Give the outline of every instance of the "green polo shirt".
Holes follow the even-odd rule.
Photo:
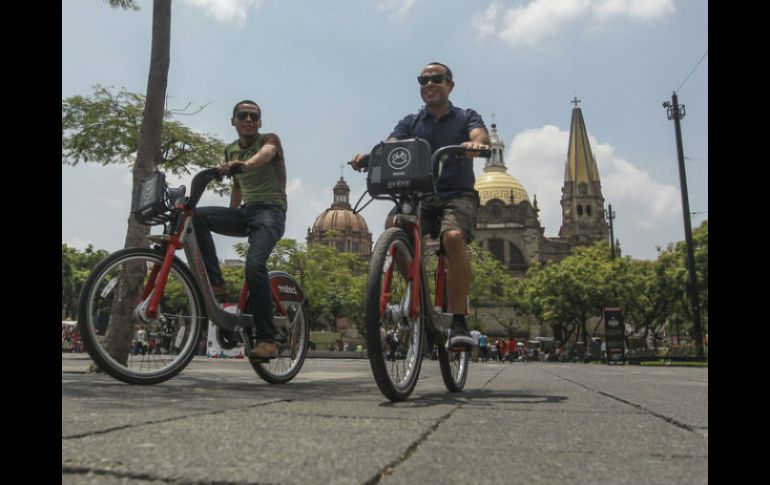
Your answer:
[[[271,161],[260,167],[235,175],[241,187],[243,196],[243,203],[255,202],[277,206],[285,211],[287,207],[286,186],[286,172],[283,151],[278,136],[272,133],[258,134],[255,141],[248,147],[242,148],[237,140],[229,145],[226,149],[226,156],[228,161],[238,160],[245,161],[252,157],[266,144],[272,144],[278,148],[277,154]]]

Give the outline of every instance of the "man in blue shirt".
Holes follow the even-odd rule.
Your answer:
[[[439,239],[447,260],[449,288],[449,306],[453,315],[450,347],[456,351],[469,350],[474,345],[466,322],[467,304],[470,282],[470,263],[466,247],[474,238],[479,202],[478,194],[474,188],[473,158],[471,153],[463,158],[446,161],[437,184],[437,194],[422,201],[421,210],[421,225],[423,234],[431,234]],[[397,124],[387,141],[419,137],[429,142],[432,152],[449,145],[463,145],[469,148],[481,150],[489,149],[489,136],[481,116],[473,110],[455,107],[449,100],[449,96],[455,85],[451,70],[443,63],[433,62],[424,67],[418,77],[421,97],[426,104],[418,113],[408,115]],[[357,171],[364,153],[353,156],[352,165]]]

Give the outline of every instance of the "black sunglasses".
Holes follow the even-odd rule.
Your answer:
[[[248,117],[250,117],[252,121],[258,121],[260,118],[260,114],[255,112],[245,111],[241,111],[236,114],[236,116],[240,121],[244,121]]]
[[[452,80],[445,74],[433,74],[435,75],[423,76],[418,76],[417,81],[422,86],[428,85],[428,80],[434,84],[442,84],[445,79]]]

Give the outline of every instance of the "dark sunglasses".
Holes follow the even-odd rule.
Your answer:
[[[435,74],[428,76],[418,76],[417,81],[422,86],[428,85],[428,80],[434,84],[441,84],[447,79],[452,80],[447,75],[443,74]]]
[[[250,117],[252,121],[258,121],[260,118],[260,114],[255,112],[241,111],[236,114],[236,116],[240,121],[244,121],[248,117]]]

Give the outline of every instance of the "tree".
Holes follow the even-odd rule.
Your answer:
[[[131,165],[138,151],[142,122],[142,115],[146,102],[144,96],[129,92],[123,89],[115,94],[111,88],[96,85],[91,96],[72,96],[62,101],[62,163],[75,166],[80,163],[120,164]],[[220,162],[225,144],[214,136],[196,133],[173,119],[174,112],[164,111],[161,155],[156,161],[159,168],[175,174],[189,174],[191,167],[201,168],[214,166]],[[214,190],[223,195],[227,190],[224,184],[218,184]]]
[[[577,339],[585,342],[588,336],[586,325],[589,318],[601,314],[602,307],[620,305],[621,297],[617,285],[617,262],[610,261],[610,248],[607,242],[603,241],[589,247],[577,247],[572,254],[557,264],[548,264],[542,268],[533,268],[527,274],[532,286],[525,292],[533,301],[527,302],[531,309],[536,309],[542,319],[556,326],[554,334],[562,336],[561,341],[567,341],[573,332],[577,332]]]
[[[675,244],[669,244],[665,250],[660,251],[658,262],[665,266],[667,276],[671,279],[672,293],[674,300],[669,317],[669,325],[677,335],[682,333],[692,337],[693,325],[692,309],[687,294],[687,287],[689,279],[686,267],[686,247],[684,241],[680,241]],[[708,221],[706,220],[697,228],[693,232],[693,241],[697,283],[699,288],[700,304],[703,321],[703,331],[704,335],[708,333]]]
[[[93,246],[89,244],[87,248],[82,252],[65,244],[62,244],[62,319],[77,319],[77,305],[80,291],[92,268],[102,259],[108,255],[108,252],[104,250],[94,250]]]
[[[162,125],[170,59],[171,0],[154,0],[150,67],[148,77],[147,91],[137,149],[136,161],[133,166],[132,211],[142,181],[154,171],[156,164],[162,157]],[[141,268],[137,267],[124,276],[118,286],[118,296],[112,309],[110,325],[105,340],[105,348],[112,357],[123,363],[127,361],[133,328],[129,317],[135,303],[140,297],[142,273]],[[149,227],[140,224],[129,214],[127,231],[124,247],[147,247],[146,237],[149,233]],[[111,6],[135,10],[139,8],[133,0],[107,0]],[[63,132],[64,128],[64,104],[63,106]]]
[[[491,307],[491,311],[487,312],[498,324],[507,329],[508,334],[512,336],[517,324],[523,315],[522,311],[523,305],[520,296],[520,280],[513,277],[493,254],[479,245],[475,243],[470,245],[472,278],[470,296],[470,305],[476,309],[480,306]],[[477,320],[476,324],[481,331],[482,323]]]

